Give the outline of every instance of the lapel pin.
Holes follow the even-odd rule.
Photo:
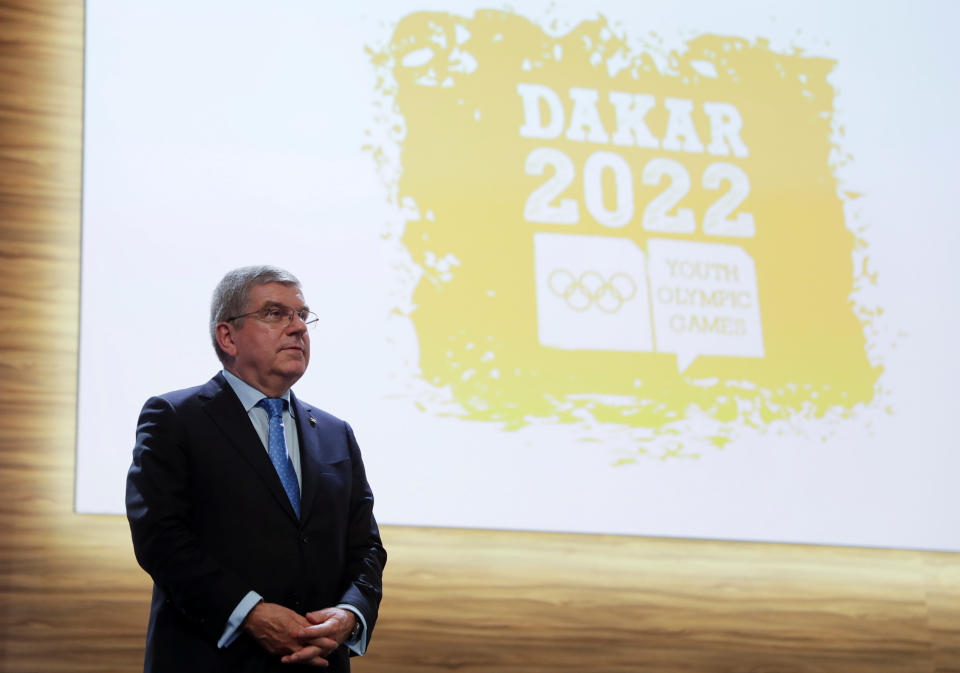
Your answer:
[[[317,422],[315,418],[312,416],[310,416],[309,419],[310,425],[315,427]]]

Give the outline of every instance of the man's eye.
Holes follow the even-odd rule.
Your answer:
[[[279,321],[284,317],[285,313],[283,309],[276,307],[272,308],[266,309],[265,316],[267,320],[274,321]]]

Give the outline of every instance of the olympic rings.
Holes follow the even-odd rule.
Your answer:
[[[565,269],[556,269],[550,273],[547,280],[549,288],[554,295],[564,299],[568,307],[578,312],[584,312],[594,305],[606,313],[615,313],[636,295],[637,288],[633,278],[622,272],[615,273],[607,280],[598,272],[591,270],[584,271],[578,278]]]

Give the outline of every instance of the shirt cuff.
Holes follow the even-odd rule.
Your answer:
[[[350,611],[355,615],[361,627],[356,639],[349,640],[344,643],[352,652],[358,656],[365,654],[367,644],[366,639],[367,625],[364,617],[360,611],[355,607],[349,604],[341,603],[335,607]]]
[[[263,600],[261,596],[255,591],[249,591],[236,607],[229,617],[223,633],[217,644],[217,648],[224,648],[230,645],[238,636],[240,632],[240,626],[253,607]]]

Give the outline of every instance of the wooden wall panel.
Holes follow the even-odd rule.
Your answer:
[[[387,527],[383,534],[390,554],[382,616],[369,655],[355,662],[357,672],[438,673],[442,671],[678,671],[682,672],[809,671],[846,673],[896,671],[947,673],[960,670],[960,556],[954,554],[594,536],[556,535]],[[0,673],[122,672],[139,670],[151,583],[135,564],[123,518],[73,514],[74,441],[79,280],[83,5],[79,1],[0,1],[0,649]],[[133,330],[118,314],[117,329]]]

